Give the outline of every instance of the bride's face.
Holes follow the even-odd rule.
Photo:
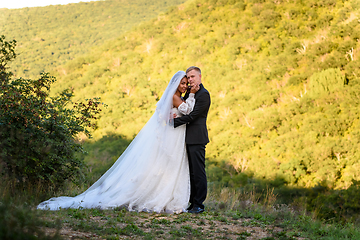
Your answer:
[[[187,77],[183,77],[185,78],[182,78],[178,87],[178,91],[182,93],[185,93],[186,89],[187,91],[188,85],[188,81]]]

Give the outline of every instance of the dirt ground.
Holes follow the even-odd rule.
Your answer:
[[[269,224],[263,221],[250,218],[236,218],[229,216],[215,216],[207,214],[203,214],[193,215],[188,213],[175,215],[153,214],[148,213],[134,214],[129,213],[120,217],[115,214],[109,214],[101,216],[92,216],[79,219],[70,219],[66,218],[62,219],[62,226],[59,233],[64,239],[245,239],[249,240],[256,239],[305,239],[307,238],[298,237],[296,233],[285,232],[283,228]],[[45,227],[46,233],[52,235],[56,232],[55,228]]]

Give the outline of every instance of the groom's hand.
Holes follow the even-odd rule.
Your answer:
[[[200,86],[199,85],[195,85],[191,87],[190,92],[191,93],[196,93],[200,88]]]

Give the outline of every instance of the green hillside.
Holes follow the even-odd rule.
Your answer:
[[[93,151],[96,145],[90,145],[87,162],[95,162],[101,148],[108,161],[113,162],[124,148],[110,148],[111,138],[100,139],[109,134],[131,140],[155,111],[155,106],[173,73],[193,65],[199,66],[203,72],[203,83],[211,93],[212,103],[208,120],[211,141],[207,148],[209,181],[225,181],[229,186],[238,187],[247,183],[245,175],[300,187],[312,187],[318,184],[337,189],[349,187],[354,180],[359,180],[360,131],[359,124],[360,60],[358,56],[360,45],[359,2],[354,0],[346,1],[314,1],[221,0],[215,1],[191,0],[152,20],[146,22],[85,56],[77,58],[57,70],[58,80],[54,92],[69,87],[73,88],[78,99],[100,96],[105,103],[109,105],[99,122],[99,129],[93,134],[100,145],[108,141],[109,148],[100,147]],[[232,175],[228,178],[223,175],[227,170]],[[220,163],[225,161],[236,170]]]
[[[360,48],[360,2],[356,0],[275,0],[190,0],[160,14],[154,12],[154,16],[140,24],[136,23],[116,34],[112,34],[114,27],[107,28],[107,21],[112,21],[113,15],[99,11],[99,24],[92,23],[93,14],[105,4],[104,10],[117,13],[125,3],[105,1],[75,5],[16,10],[1,9],[0,19],[7,22],[6,28],[7,40],[14,38],[18,41],[18,60],[13,63],[12,68],[16,75],[25,77],[35,75],[44,69],[59,79],[52,87],[52,96],[66,88],[73,88],[76,101],[98,97],[109,106],[102,113],[92,139],[87,139],[85,135],[78,136],[88,154],[82,157],[89,166],[85,178],[78,177],[79,188],[68,187],[70,195],[79,193],[109,168],[152,115],[169,80],[176,71],[195,65],[202,69],[203,83],[211,94],[212,102],[208,120],[210,142],[207,147],[207,170],[209,185],[209,200],[218,193],[219,209],[222,205],[221,196],[226,193],[234,193],[227,198],[242,201],[237,193],[245,194],[250,192],[258,200],[270,197],[280,203],[290,203],[325,220],[358,222],[360,177],[359,163],[360,151],[360,60],[359,56]],[[35,26],[43,25],[44,16],[61,19],[64,24],[51,30],[45,26],[40,28],[7,27],[15,22],[10,18],[27,11],[40,13],[30,16],[40,16],[37,21],[27,22]],[[57,49],[57,45],[49,44],[41,31],[48,36],[53,35],[52,42],[66,43]],[[70,11],[56,16],[55,12],[46,15],[43,11],[47,9]],[[89,34],[79,41],[74,37],[79,29]],[[55,63],[52,56],[57,54],[65,57]],[[26,40],[9,32],[25,33]],[[70,23],[77,15],[83,25],[77,22]],[[42,164],[39,157],[33,157],[32,161]],[[61,107],[62,112],[72,113],[69,109]],[[31,87],[19,79],[25,89]],[[110,36],[99,40],[94,36]],[[65,31],[63,26],[75,26]],[[72,41],[76,41],[77,47],[72,48]],[[139,16],[148,15],[139,10]],[[76,114],[67,114],[76,120]],[[143,7],[148,11],[152,11],[152,7]],[[93,10],[85,11],[86,6]],[[9,82],[15,86],[17,81]],[[9,80],[5,72],[4,79]]]
[[[125,0],[111,0],[105,1],[82,2],[75,4],[16,9],[0,9],[0,34],[5,36],[9,39],[14,39],[18,42],[17,52],[18,56],[12,65],[12,69],[15,74],[20,77],[30,77],[34,78],[39,76],[40,72],[46,71],[50,71],[53,67],[61,65],[78,56],[88,52],[90,48],[99,46],[108,40],[117,38],[121,34],[142,22],[155,18],[161,12],[167,11],[169,7],[185,2],[182,0],[158,1],[140,0],[133,1]]]

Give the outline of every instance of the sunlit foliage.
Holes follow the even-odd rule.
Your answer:
[[[170,7],[182,3],[184,0],[157,1],[153,0],[138,0],[134,1],[130,0],[120,1],[117,0],[113,1],[103,1],[83,2],[75,4],[61,5],[56,5],[44,7],[37,7],[17,9],[0,9],[0,23],[1,35],[5,35],[9,39],[16,39],[18,43],[17,53],[19,57],[12,63],[14,76],[35,78],[39,76],[41,72],[48,72],[53,68],[86,53],[92,48],[100,46],[108,40],[116,38],[141,22],[149,20],[156,17],[160,13],[165,11]]]
[[[307,188],[321,186],[326,189],[357,189],[360,173],[359,163],[360,151],[359,109],[360,99],[360,47],[359,0],[306,1],[258,0],[190,0],[151,20],[141,24],[86,54],[56,68],[54,74],[59,80],[52,89],[52,94],[60,93],[64,88],[74,88],[75,100],[98,96],[110,106],[102,113],[98,129],[93,132],[94,141],[87,141],[89,154],[85,159],[94,161],[97,147],[110,139],[132,139],[150,118],[171,76],[177,71],[195,65],[202,69],[202,81],[213,97],[208,119],[210,142],[207,147],[208,170],[209,182],[216,182],[232,187],[242,187],[253,179],[262,179],[270,181],[277,186],[282,185]],[[123,141],[120,148],[110,144],[106,165],[114,162],[124,149]]]
[[[109,106],[99,123],[100,129],[93,134],[98,137],[113,133],[132,138],[146,122],[154,111],[156,102],[160,97],[173,73],[192,65],[201,67],[203,74],[203,83],[210,90],[212,101],[208,122],[211,140],[207,150],[209,160],[230,162],[238,171],[253,172],[255,177],[268,179],[283,178],[287,184],[308,187],[324,182],[335,188],[347,187],[359,174],[354,166],[357,162],[357,131],[359,95],[357,57],[360,27],[354,15],[358,14],[358,7],[355,1],[334,1],[330,3],[282,1],[196,1],[187,2],[149,22],[144,23],[91,53],[68,63],[57,73],[61,79],[56,88],[58,92],[64,87],[73,87],[77,98],[99,94]]]

